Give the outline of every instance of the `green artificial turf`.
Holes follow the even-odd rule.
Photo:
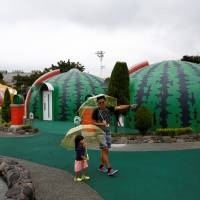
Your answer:
[[[154,152],[110,152],[110,159],[113,167],[119,170],[118,176],[110,177],[97,171],[97,168],[99,164],[99,151],[89,151],[90,157],[88,172],[88,175],[92,177],[88,184],[93,188],[106,200],[144,200],[148,199],[157,200],[189,200],[199,200],[200,176],[200,149],[195,150],[174,151]],[[73,175],[74,152],[63,149],[59,144],[65,133],[74,124],[63,122],[46,122],[36,121],[33,125],[39,128],[41,133],[37,135],[29,137],[12,138],[4,137],[0,137],[0,155],[15,157],[58,168],[71,172]]]

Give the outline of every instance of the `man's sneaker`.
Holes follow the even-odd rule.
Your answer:
[[[99,171],[103,173],[107,172],[106,168],[103,166],[101,167],[99,167],[98,170]]]
[[[74,182],[81,182],[82,180],[82,179],[78,177],[74,177]]]
[[[84,180],[89,180],[91,178],[88,176],[83,175],[81,179]]]
[[[114,170],[112,168],[108,169],[108,173],[107,171],[108,176],[111,176],[118,172],[118,170]]]

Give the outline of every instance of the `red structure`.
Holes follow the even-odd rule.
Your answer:
[[[14,126],[19,126],[24,124],[24,104],[11,104],[11,125]]]
[[[149,66],[149,65],[148,61],[144,61],[144,62],[137,64],[133,66],[129,69],[129,74],[130,74],[144,67]]]

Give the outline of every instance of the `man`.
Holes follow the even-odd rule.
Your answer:
[[[98,108],[95,109],[92,114],[93,124],[96,125],[101,128],[104,132],[103,138],[100,144],[101,154],[100,153],[101,164],[98,169],[98,170],[102,172],[106,172],[106,168],[104,167],[107,167],[107,172],[109,176],[110,176],[117,172],[119,170],[113,170],[110,164],[109,157],[109,148],[111,148],[111,133],[109,129],[110,119],[111,121],[111,116],[112,112],[113,112],[121,110],[126,110],[131,108],[132,109],[136,107],[136,105],[122,105],[111,108],[106,107],[106,100],[105,96],[102,95],[97,97]]]

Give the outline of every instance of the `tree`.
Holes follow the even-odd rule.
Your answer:
[[[18,93],[23,95],[26,94],[28,88],[32,86],[32,85],[35,81],[36,80],[44,74],[53,70],[60,69],[61,73],[66,72],[74,68],[80,70],[81,72],[85,70],[84,66],[82,65],[78,62],[77,63],[73,62],[71,62],[68,58],[68,60],[67,62],[63,61],[62,60],[57,63],[57,65],[53,65],[52,63],[52,66],[48,68],[46,68],[42,71],[36,71],[30,75],[28,76],[22,76],[18,74],[18,75],[13,77],[13,80],[15,84],[15,88],[18,92]]]
[[[11,113],[10,108],[11,100],[10,93],[8,89],[8,87],[5,91],[4,96],[4,98],[2,106],[2,118],[5,122],[9,122],[11,118]]]
[[[142,135],[145,135],[149,128],[150,129],[152,126],[152,113],[145,107],[141,107],[136,111],[135,120],[135,125],[136,129],[138,129]]]
[[[110,77],[108,88],[108,95],[112,96],[116,98],[117,98],[118,104],[118,105],[123,104],[129,104],[130,99],[129,86],[129,76],[127,64],[124,62],[116,62],[116,63]]]
[[[181,60],[181,61],[185,61],[195,63],[200,64],[200,56],[192,56],[184,55]]]
[[[40,72],[35,72],[28,76],[22,76],[18,74],[18,75],[13,77],[13,80],[15,84],[15,89],[19,92],[17,93],[22,94],[26,93],[28,87],[29,88],[35,81],[36,80],[43,74],[43,73],[39,71]]]
[[[0,84],[5,84],[5,81],[3,79],[3,75],[0,71]]]
[[[110,77],[108,85],[108,95],[115,97],[117,100],[118,105],[123,105],[129,104],[130,99],[129,88],[129,76],[127,64],[124,62],[116,62],[116,63]],[[120,115],[117,111],[115,114],[115,132],[117,132],[117,123],[119,120],[119,115]],[[126,111],[125,111],[121,113],[126,115]]]
[[[18,74],[18,75],[13,77],[13,80],[15,84],[15,88],[18,92],[19,94],[21,91],[21,89],[23,85],[25,85],[26,80],[25,77]]]
[[[71,62],[68,58],[68,61],[67,62],[60,60],[62,61],[57,62],[57,65],[55,65],[51,64],[53,65],[49,68],[47,68],[43,71],[47,72],[45,71],[49,72],[47,71],[53,70],[60,69],[61,73],[66,72],[72,69],[77,69],[82,72],[85,70],[84,66],[79,63],[80,62],[75,63],[77,62]]]
[[[3,75],[0,71],[0,81],[4,80],[3,79]]]

